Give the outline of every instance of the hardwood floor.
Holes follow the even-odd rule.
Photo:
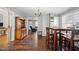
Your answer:
[[[7,35],[0,35],[0,50],[6,50],[8,47],[8,40]]]
[[[12,43],[12,41],[9,45],[9,49],[7,50],[12,51],[47,51],[46,44],[46,37],[43,37],[37,36],[37,31],[36,33],[32,33],[26,37],[22,40],[14,40],[16,41]]]
[[[42,37],[38,39],[38,46],[37,50],[40,51],[47,51],[46,44],[46,37]]]

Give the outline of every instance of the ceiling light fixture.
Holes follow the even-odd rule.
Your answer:
[[[39,9],[38,9],[36,14],[35,12],[35,16],[41,16],[41,13]]]

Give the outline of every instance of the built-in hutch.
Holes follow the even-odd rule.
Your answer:
[[[25,18],[16,17],[15,20],[15,39],[18,40],[22,40],[25,36],[26,38],[27,33],[25,32],[27,32],[26,27],[26,22]]]

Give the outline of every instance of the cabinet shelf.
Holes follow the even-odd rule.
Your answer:
[[[16,25],[15,23],[16,29],[15,33],[16,32],[15,38],[16,36],[16,39],[20,40],[24,38],[27,34],[27,30],[25,24],[26,26],[26,23],[25,19],[20,19],[19,17],[16,17],[15,21],[16,19]]]

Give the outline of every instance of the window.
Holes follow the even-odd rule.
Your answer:
[[[51,17],[49,21],[49,26],[53,28],[58,28],[59,27],[58,23],[59,25],[59,20],[58,16],[53,16],[55,17]]]
[[[50,27],[53,27],[54,25],[54,17],[50,17],[49,24]]]

